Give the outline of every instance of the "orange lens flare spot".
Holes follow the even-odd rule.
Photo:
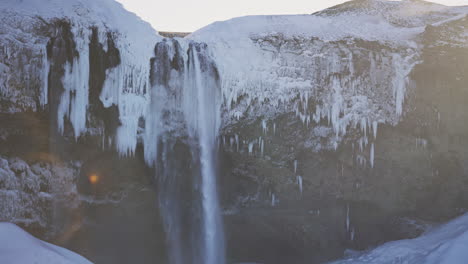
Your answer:
[[[89,181],[91,184],[95,184],[97,183],[99,179],[97,175],[93,174],[94,175],[91,175],[88,177]]]

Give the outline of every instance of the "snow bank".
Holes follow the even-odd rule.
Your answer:
[[[38,264],[92,264],[87,259],[75,253],[64,248],[59,247],[37,239],[26,232],[22,229],[15,225],[10,223],[0,223],[0,263],[17,264],[33,263]]]
[[[347,263],[351,264],[366,263],[377,263],[381,264],[400,263],[448,264],[462,264],[467,263],[468,257],[468,213],[449,222],[422,235],[418,238],[389,242],[370,251],[357,256],[353,256],[343,260],[332,262],[335,264],[342,264]]]

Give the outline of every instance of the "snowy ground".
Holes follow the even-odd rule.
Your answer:
[[[91,262],[79,255],[68,250],[37,239],[14,224],[8,223],[0,223],[0,263],[19,264],[25,264],[29,263],[42,264],[91,264]]]
[[[352,264],[365,263],[377,263],[381,264],[400,263],[404,263],[445,264],[463,264],[468,262],[468,213],[445,224],[431,230],[417,238],[413,239],[402,240],[389,242],[370,251],[361,254],[357,254],[346,259],[335,262],[333,264],[354,263]]]

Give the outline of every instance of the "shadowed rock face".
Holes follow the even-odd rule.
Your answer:
[[[362,136],[360,131],[349,131],[335,150],[331,150],[333,130],[325,119],[308,127],[293,113],[285,112],[264,123],[260,114],[258,119],[236,121],[221,129],[218,157],[219,190],[224,216],[228,262],[291,263],[318,263],[340,257],[347,248],[361,250],[391,240],[417,236],[431,223],[447,220],[468,207],[468,125],[463,121],[468,120],[468,49],[458,38],[467,26],[466,20],[460,19],[440,26],[428,26],[419,41],[423,46],[419,63],[410,74],[411,86],[405,102],[403,116],[395,126],[380,125],[375,139],[360,152],[356,140]],[[98,263],[161,263],[171,258],[167,241],[176,238],[180,240],[180,252],[188,252],[197,247],[194,233],[200,221],[200,205],[194,201],[199,198],[198,149],[194,149],[179,109],[173,108],[180,103],[181,79],[187,69],[183,59],[187,54],[176,40],[166,40],[155,45],[155,57],[147,61],[151,64],[150,85],[164,87],[167,97],[152,107],[162,113],[161,120],[140,119],[139,126],[141,135],[152,125],[170,125],[170,130],[164,131],[163,139],[154,142],[158,155],[155,169],[150,169],[145,163],[142,145],[138,145],[135,157],[121,158],[112,148],[115,131],[120,124],[118,107],[114,105],[105,108],[100,98],[107,71],[118,66],[122,59],[112,33],[107,33],[107,48],[98,41],[99,31],[93,28],[89,44],[90,66],[88,124],[89,133],[75,141],[70,125],[66,123],[64,137],[57,132],[56,112],[63,89],[64,65],[78,56],[68,21],[55,21],[54,24],[41,24],[40,32],[48,41],[47,57],[51,62],[48,78],[48,107],[38,112],[29,112],[40,105],[39,77],[29,79],[38,86],[12,86],[25,93],[23,109],[12,93],[0,96],[0,155],[5,158],[0,161],[0,195],[20,193],[24,198],[0,205],[0,220],[11,221],[21,217],[23,227],[38,236],[71,249]],[[393,48],[374,42],[356,40],[325,43],[314,39],[284,39],[279,35],[263,39],[256,37],[252,41],[263,47],[292,52],[302,45],[325,45],[325,49],[342,56],[350,55],[344,51],[353,52],[357,72],[364,75],[370,71],[369,53],[391,53]],[[203,71],[213,77],[213,82],[222,82],[216,64],[202,56],[198,58]],[[65,194],[51,191],[63,188],[62,176],[73,191]],[[188,48],[198,52],[210,49],[206,44],[191,44]],[[392,96],[389,89],[383,96],[372,94],[375,100],[389,100]],[[298,72],[284,70],[283,77],[298,76]],[[171,223],[181,227],[171,233],[167,231]],[[346,77],[349,73],[343,65],[343,72],[332,77]],[[169,56],[169,45],[176,47],[173,56]],[[315,107],[314,98],[311,94],[309,108]],[[254,113],[258,108],[248,105],[247,110]],[[99,178],[95,184],[89,178],[94,175]],[[325,87],[331,80],[320,80]],[[179,260],[186,264],[186,255]],[[57,194],[53,199],[45,194]],[[355,1],[367,5],[368,1]]]
[[[93,27],[89,47],[90,68],[89,93],[89,98],[90,106],[89,111],[94,118],[90,121],[90,126],[100,127],[104,128],[104,138],[113,138],[119,125],[119,111],[117,106],[115,105],[105,108],[99,97],[101,94],[106,76],[106,70],[113,68],[121,63],[120,52],[115,46],[114,41],[114,37],[111,32],[107,32],[107,50],[103,50],[103,46],[98,40],[99,29]]]

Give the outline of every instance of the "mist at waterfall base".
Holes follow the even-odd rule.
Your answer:
[[[156,44],[155,55],[152,59],[150,77],[152,90],[150,104],[145,137],[145,159],[147,163],[154,166],[158,180],[160,206],[168,243],[170,264],[190,263],[222,264],[225,260],[223,230],[216,184],[216,143],[220,121],[219,104],[220,83],[218,71],[215,64],[208,54],[207,45],[193,42],[180,42],[176,40],[164,40]]]

